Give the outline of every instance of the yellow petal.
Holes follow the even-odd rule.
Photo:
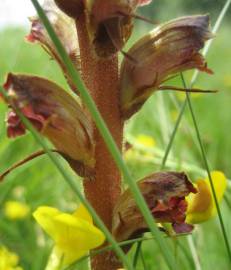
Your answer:
[[[75,216],[79,218],[81,218],[87,221],[92,224],[93,222],[92,218],[90,214],[84,206],[85,205],[81,204],[80,205],[73,214]]]
[[[4,210],[6,217],[12,220],[18,220],[26,218],[26,215],[27,217],[30,211],[30,207],[25,204],[17,201],[7,201],[4,206]]]
[[[218,201],[219,202],[221,201],[224,195],[225,191],[227,187],[227,181],[226,177],[223,172],[217,171],[212,171],[211,174],[211,178],[212,176],[213,183],[216,193]],[[209,186],[210,191],[212,192],[211,188],[209,184],[209,180],[207,177],[205,180]]]
[[[198,194],[190,194],[187,198],[188,206],[187,213],[186,222],[192,224],[200,223],[206,221],[216,215],[217,212],[214,199],[212,194],[212,190],[210,186],[209,179],[207,178],[203,180],[198,180],[196,184],[198,190]],[[227,180],[225,176],[222,172],[218,171],[212,171],[211,174],[212,179],[218,202],[221,202],[222,199],[227,186]]]
[[[63,257],[63,261],[65,265],[69,264],[83,256],[87,253],[87,251],[101,245],[104,242],[105,238],[102,232],[92,224],[92,220],[87,211],[82,205],[73,215],[61,212],[55,208],[47,207],[40,207],[35,211],[34,216],[36,220],[41,226],[51,237],[55,242],[55,252],[58,257]]]
[[[6,247],[2,246],[0,246],[0,270],[24,270],[21,267],[17,266],[19,261],[19,259],[18,255],[13,252],[9,251]]]
[[[142,134],[141,134],[137,136],[136,139],[137,142],[147,147],[154,147],[156,144],[155,140],[150,136]]]

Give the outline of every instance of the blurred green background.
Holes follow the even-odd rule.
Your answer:
[[[7,218],[4,212],[5,201],[14,200],[20,201],[29,205],[31,212],[41,205],[50,205],[65,211],[72,211],[78,203],[75,196],[46,156],[43,156],[27,164],[11,173],[0,186],[0,244],[5,245],[20,256],[20,265],[26,270],[33,270],[44,269],[52,243],[41,231],[35,223],[31,215],[27,216],[24,220],[14,221]],[[219,89],[218,94],[198,94],[192,95],[193,104],[209,162],[211,170],[221,170],[231,179],[231,164],[230,160],[231,146],[230,134],[231,130],[231,57],[230,20],[230,12],[229,10],[207,56],[208,66],[214,71],[214,75],[200,74],[195,86],[204,89]],[[0,84],[3,84],[7,72],[31,73],[46,77],[68,88],[62,74],[56,65],[38,45],[31,45],[24,41],[24,37],[29,31],[29,23],[27,29],[19,28],[7,28],[0,30]],[[184,97],[184,94],[166,92],[154,94],[138,114],[133,117],[126,125],[125,139],[131,140],[138,135],[143,134],[150,136],[155,140],[158,151],[163,152],[166,148]],[[193,236],[197,253],[201,264],[201,269],[217,269],[225,270],[230,268],[219,225],[217,218],[196,227]],[[204,168],[191,117],[187,108],[172,148],[171,157],[175,164],[171,169],[185,170],[184,164],[188,165],[190,178],[194,180],[202,176]],[[206,0],[202,1],[179,1],[155,0],[152,5],[142,8],[140,13],[161,22],[178,16],[201,13],[210,13],[213,25],[225,1]],[[13,140],[7,139],[4,119],[8,108],[1,101],[0,106],[0,173],[10,166],[40,148],[30,134]],[[182,237],[176,240],[173,249],[175,250],[178,269],[200,269],[196,268],[187,237]],[[128,164],[134,177],[138,179],[160,168],[161,155],[154,160],[128,160]],[[145,242],[143,247],[148,270],[158,270],[167,269],[158,248],[152,243]],[[231,234],[229,199],[229,191],[226,192],[226,200],[222,202],[221,208],[228,235]],[[153,27],[142,22],[137,22],[136,29],[127,47]],[[175,85],[182,86],[181,81],[177,78],[168,83]],[[186,72],[188,84],[193,72]],[[63,161],[69,173],[73,175],[67,164]],[[139,260],[138,269],[143,269]],[[128,255],[133,257],[133,249]],[[80,267],[74,269],[84,269]]]

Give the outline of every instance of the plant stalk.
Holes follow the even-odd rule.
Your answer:
[[[116,55],[108,59],[99,59],[94,53],[93,46],[89,38],[86,23],[85,15],[82,16],[77,23],[77,28],[80,50],[82,77],[92,97],[107,125],[119,149],[122,150],[123,129],[123,125],[120,114],[119,107],[119,88],[118,65],[118,56]],[[103,221],[109,230],[111,230],[112,224],[112,213],[116,202],[121,192],[121,175],[103,139],[92,120],[92,126],[94,131],[95,145],[95,157],[96,161],[95,170],[95,177],[93,181],[85,180],[84,183],[84,191],[87,198]],[[100,254],[92,258],[91,264],[93,270],[113,270],[121,267],[121,263],[111,251],[106,254]]]

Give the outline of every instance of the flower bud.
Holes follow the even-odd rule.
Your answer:
[[[12,110],[8,115],[7,123],[8,125],[8,137],[15,137],[23,134],[26,132],[25,127],[18,116],[14,113],[14,108],[19,108],[24,115],[42,135],[46,136],[54,145],[59,152],[64,156],[73,168],[75,165],[78,173],[83,176],[92,170],[94,166],[94,147],[93,136],[89,121],[76,99],[71,96],[63,89],[54,83],[46,79],[34,76],[9,74],[4,87],[7,91],[10,104]]]
[[[188,179],[184,173],[172,172],[157,172],[139,181],[138,186],[156,222],[171,223],[174,230],[178,233],[187,232],[192,230],[192,226],[185,223],[187,204],[185,197],[191,192],[196,194],[196,190]],[[138,237],[140,233],[148,231],[148,227],[142,215],[130,190],[128,188],[119,198],[113,212],[113,221],[112,232],[117,241],[122,241]]]
[[[69,16],[75,19],[78,19],[80,15],[82,15],[84,11],[84,5],[83,0],[55,0],[55,2],[60,9]]]
[[[207,16],[197,15],[199,16],[192,16],[179,18],[161,25],[139,40],[128,52],[128,54],[134,61],[127,58],[124,58],[121,69],[121,91],[120,89],[121,110],[122,114],[125,119],[129,117],[137,111],[156,89],[157,91],[161,85],[170,77],[175,74],[187,70],[195,68],[203,72],[211,73],[203,57],[198,51],[203,48],[205,41],[212,37],[211,33],[208,28],[209,26],[209,17]]]

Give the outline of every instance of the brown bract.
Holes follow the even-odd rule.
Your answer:
[[[15,137],[19,135],[23,135],[26,131],[24,126],[20,119],[15,113],[14,108],[19,108],[24,115],[42,135],[46,136],[54,145],[59,152],[67,159],[72,167],[75,165],[78,172],[81,176],[90,174],[95,165],[94,154],[94,144],[92,131],[88,119],[82,110],[77,100],[71,96],[63,89],[54,83],[46,79],[34,76],[9,74],[4,87],[7,91],[11,110],[8,115],[7,121],[8,129],[8,137]]]
[[[191,192],[196,193],[196,190],[188,179],[185,173],[171,172],[157,172],[139,181],[138,184],[140,190],[156,222],[167,223],[171,223],[175,232],[180,233],[191,231],[193,227],[185,223],[187,204],[185,197]],[[113,223],[112,232],[117,241],[122,241],[138,237],[143,232],[148,231],[148,227],[132,195],[131,191],[128,188],[120,197],[114,209],[113,216]]]
[[[176,19],[159,26],[147,35],[142,38],[128,51],[128,55],[136,61],[131,61],[125,57],[122,64],[121,71],[121,91],[120,89],[121,111],[122,115],[126,119],[136,112],[150,96],[155,91],[171,76],[177,73],[194,68],[208,73],[212,73],[199,51],[204,45],[205,41],[213,36],[209,30],[209,16],[205,15],[199,15],[197,16],[189,16]]]
[[[43,6],[44,11],[48,18],[56,34],[60,40],[66,51],[76,68],[76,69],[80,70],[79,48],[78,45],[76,29],[74,20],[67,16],[55,5],[53,1],[46,0]],[[44,49],[60,66],[66,78],[72,89],[75,89],[74,85],[72,81],[67,72],[65,65],[62,61],[57,51],[44,26],[39,17],[35,16],[30,18],[31,24],[31,32],[26,38],[28,41],[33,43],[38,42]]]
[[[90,27],[89,28],[89,33],[95,48],[96,54],[101,57],[107,57],[121,50],[131,34],[133,26],[132,21],[133,14],[136,9],[139,5],[146,4],[151,1],[140,1],[134,0],[130,1],[124,0],[97,0],[93,1],[87,1],[87,12],[89,16]]]

